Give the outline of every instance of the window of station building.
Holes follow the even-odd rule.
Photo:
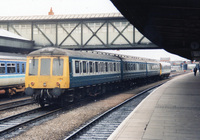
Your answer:
[[[20,25],[14,25],[14,28],[19,29],[20,27]]]
[[[29,75],[37,75],[38,73],[38,59],[30,59],[29,62]]]
[[[26,24],[22,24],[21,27],[22,29],[26,29]]]
[[[60,76],[64,75],[63,74],[63,59],[56,58],[54,59],[53,60],[53,75]]]
[[[45,25],[43,24],[39,24],[38,27],[42,30],[46,29],[45,28]]]
[[[127,26],[128,22],[121,22],[121,25],[123,28]]]
[[[16,65],[13,63],[7,63],[7,73],[15,73],[16,72],[15,67]]]
[[[46,59],[41,59],[40,73],[40,75],[50,75],[50,70],[51,64],[50,66],[51,62],[51,59],[44,58]]]
[[[0,74],[5,74],[5,63],[0,63]]]
[[[33,34],[39,34],[39,30],[36,28],[33,29]]]
[[[95,27],[99,28],[102,24],[103,23],[97,22],[95,23]]]
[[[114,22],[115,27],[120,27],[120,22]]]
[[[135,28],[130,24],[128,27],[128,31],[131,32],[133,32],[133,28]]]
[[[0,28],[3,29],[7,30],[7,25],[2,24],[1,26],[0,24]]]
[[[78,68],[80,68],[79,63],[79,61],[75,61],[75,73],[80,73],[80,69]]]

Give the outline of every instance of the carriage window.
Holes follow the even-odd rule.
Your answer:
[[[95,62],[95,70],[96,68],[95,72],[98,72],[98,62]]]
[[[108,71],[108,62],[105,63],[105,69],[107,73]]]
[[[50,69],[51,59],[41,59],[41,64],[40,75],[50,75]]]
[[[11,63],[8,63],[7,66],[7,73],[15,73],[16,72],[15,69],[15,64]]]
[[[128,71],[128,64],[129,63],[125,62],[125,71]]]
[[[133,70],[136,70],[136,64],[133,64]]]
[[[29,60],[29,75],[37,75],[38,73],[38,59],[33,59]]]
[[[133,64],[131,62],[130,67],[131,72],[133,69]]]
[[[145,70],[146,69],[146,65],[144,64],[139,64],[139,70]]]
[[[25,73],[25,64],[22,64],[22,73]]]
[[[112,73],[113,69],[113,63],[110,63],[110,70]]]
[[[59,76],[63,75],[63,59],[59,59],[55,58],[57,59],[53,59],[53,75]]]
[[[93,73],[93,63],[91,62],[89,62],[89,69],[90,73]]]
[[[117,71],[120,71],[120,65],[121,64],[117,63]]]
[[[20,73],[20,66],[18,62],[17,67],[17,73]]]
[[[0,74],[4,74],[5,72],[5,63],[0,63]]]
[[[102,62],[100,62],[100,72],[104,72],[104,63]]]
[[[87,73],[87,68],[86,61],[81,62],[83,63],[83,73]]]
[[[116,63],[114,63],[114,71],[116,71]]]
[[[79,61],[75,61],[75,73],[79,73],[80,72],[79,67]]]

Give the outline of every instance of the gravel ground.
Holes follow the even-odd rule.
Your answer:
[[[122,102],[127,99],[131,97],[137,93],[156,84],[156,83],[148,85],[136,89],[127,91],[123,93],[116,95],[114,95],[106,99],[97,102],[91,103],[85,106],[80,107],[67,112],[63,112],[63,114],[60,114],[55,118],[38,125],[31,128],[27,131],[15,137],[11,138],[11,140],[50,140],[48,139],[55,140],[60,140],[66,137],[70,132],[71,131],[77,128],[91,119],[100,114]]]
[[[14,115],[24,112],[30,110],[34,109],[39,107],[39,105],[35,104],[31,105],[28,105],[20,107],[14,108],[15,109],[11,109],[8,111],[9,110],[1,111],[0,112],[0,119]]]

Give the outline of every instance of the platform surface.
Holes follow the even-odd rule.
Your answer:
[[[139,104],[133,111],[121,124],[113,133],[107,140],[200,140],[200,76],[198,72],[196,77],[191,73],[183,75],[179,76],[169,81],[163,85],[158,88]]]

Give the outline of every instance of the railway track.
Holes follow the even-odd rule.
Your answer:
[[[17,130],[19,128],[39,120],[44,119],[44,118],[49,116],[60,111],[61,109],[62,108],[58,108],[54,107],[55,108],[49,107],[45,107],[47,108],[39,108],[28,111],[15,115],[11,116],[6,118],[0,119],[0,140],[2,135],[3,136],[13,131],[13,130]]]
[[[7,103],[0,104],[0,111],[2,111],[14,108],[27,105],[35,103],[32,99],[23,99],[25,100],[21,100]]]
[[[67,137],[66,136],[65,140],[73,140],[71,139],[81,140],[96,139],[100,140],[100,139],[104,140],[108,138],[112,133],[119,125],[133,110],[143,99],[151,93],[154,89],[163,84],[164,83],[162,83],[146,90],[127,100],[115,107],[102,114],[93,120],[88,123],[77,130],[73,132]]]
[[[39,122],[39,121],[52,116],[57,113],[62,112],[70,111],[72,109],[86,104],[94,100],[90,97],[85,99],[84,99],[77,103],[70,104],[65,107],[62,108],[54,106],[49,106],[42,108],[41,107],[15,115],[1,119],[0,120],[0,140],[1,138],[1,137],[8,138],[14,137],[17,134],[15,133],[19,134],[20,132],[27,131],[22,127],[30,125],[31,124]],[[16,129],[19,132],[15,132]],[[10,134],[13,132],[15,134]]]
[[[17,136],[20,132],[23,132],[27,130],[24,126],[28,125],[30,129],[33,123],[33,125],[40,123],[41,121],[38,120],[46,121],[44,120],[45,116],[49,121],[49,117],[47,116],[52,116],[52,114],[57,113],[55,112],[53,113],[46,113],[50,115],[42,116],[44,115],[39,115],[34,119],[25,121],[25,120],[24,118],[28,117],[30,115],[28,114],[33,114],[35,113],[27,113],[20,115],[25,117],[16,117],[17,116],[8,117],[8,120],[6,120],[6,118],[0,120],[0,139],[1,139],[2,136],[8,138],[15,137],[17,132]],[[106,122],[110,122],[110,120],[108,120],[102,122],[104,123],[100,124],[99,123],[99,128],[94,128],[88,133],[93,135],[95,133],[92,131],[95,131],[99,132],[99,135],[102,135],[109,136],[116,128],[122,121],[127,116],[126,113],[122,115],[121,113],[118,115],[115,114],[115,116],[119,116],[125,117],[120,120],[118,120],[118,117],[116,118],[112,118],[111,120],[117,120],[119,121],[117,122],[113,122],[110,124]],[[85,126],[76,131],[75,131],[68,137],[65,139],[87,139],[88,137],[85,137],[88,135],[89,137],[90,138],[95,137],[100,137],[98,136],[92,136],[87,134],[85,130],[86,129],[87,129],[93,125],[94,125],[102,119],[100,118],[105,118],[102,116],[107,116],[110,112],[114,112],[111,110],[117,110],[115,109],[111,109],[96,119],[91,122],[91,126],[89,123],[88,125],[90,126]],[[73,105],[71,105],[64,109],[64,113],[67,109],[68,112],[72,108],[81,106],[88,103],[83,103],[79,102],[79,104]],[[6,124],[8,126],[11,124],[16,124],[16,126],[14,126],[11,128],[6,128]],[[151,89],[148,89],[148,90],[143,92],[136,96],[141,96],[146,95],[142,93],[149,91]],[[111,129],[107,130],[104,128],[108,126],[114,127]],[[40,112],[37,114],[39,114],[47,109],[41,111],[41,107],[37,112]],[[99,130],[104,129],[105,129],[107,131],[102,132]],[[133,105],[132,108],[129,110],[126,111],[132,111],[133,109]],[[17,121],[19,120],[24,120],[24,121],[24,122]],[[137,97],[132,97],[134,98],[129,100],[132,100]],[[61,109],[59,110],[63,112],[63,109]],[[1,130],[4,126],[4,129],[6,130]],[[18,130],[19,131],[14,131],[14,130]],[[118,105],[121,106],[123,105]],[[10,117],[10,122],[9,120]],[[17,119],[14,118],[19,118]],[[138,102],[137,100],[136,102]],[[136,104],[135,106],[137,106]],[[114,125],[111,125],[112,124]],[[11,133],[12,132],[14,133]],[[9,135],[6,135],[7,134]],[[83,136],[80,136],[81,135]]]

